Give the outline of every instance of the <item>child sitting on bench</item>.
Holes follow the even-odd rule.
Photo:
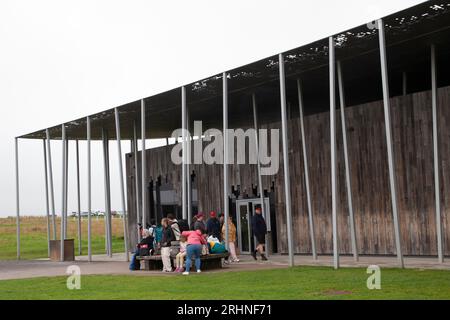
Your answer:
[[[184,259],[186,255],[187,238],[185,235],[181,235],[179,239],[179,244],[180,246],[178,254],[176,256],[176,268],[175,272],[183,272],[184,270]]]

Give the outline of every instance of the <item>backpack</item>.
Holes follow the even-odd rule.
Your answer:
[[[187,221],[188,220],[183,219],[182,220],[178,220],[178,224],[180,232],[181,233],[185,231],[189,231],[190,230],[189,225]]]
[[[170,226],[172,230],[176,241],[178,241],[180,237],[181,233],[178,222],[175,222],[170,225]]]
[[[213,247],[211,248],[210,253],[215,254],[225,253],[226,252],[226,248],[224,244],[222,243],[215,243]]]
[[[162,236],[162,227],[157,227],[155,230],[155,242],[157,243],[161,242]]]

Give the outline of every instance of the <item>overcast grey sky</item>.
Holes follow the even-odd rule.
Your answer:
[[[32,1],[14,0],[0,0],[0,106],[2,113],[0,119],[0,149],[2,153],[0,160],[0,216],[15,215],[14,137],[90,114],[169,89],[302,45],[421,2],[416,0],[324,0],[320,1],[258,0],[197,1],[193,0],[150,1],[82,0],[73,1],[49,0]],[[26,141],[20,140],[20,170],[21,213],[27,215],[45,214],[44,182],[42,141]],[[104,209],[101,149],[99,145],[93,145],[93,209]],[[56,211],[60,212],[61,152],[59,142],[53,142],[53,147]],[[111,144],[112,209],[119,209],[118,175],[115,144]],[[76,210],[74,145],[70,145],[69,212]],[[86,210],[85,144],[81,143],[82,210]],[[123,151],[129,152],[129,143],[125,143]]]

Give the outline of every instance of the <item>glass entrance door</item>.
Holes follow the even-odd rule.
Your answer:
[[[249,199],[237,200],[236,205],[237,230],[238,246],[241,253],[250,254],[254,248],[254,242],[252,238],[253,237],[251,229],[251,221],[252,217],[255,213],[255,208],[261,208],[261,198],[256,198],[254,199]],[[265,212],[263,210],[268,230],[270,232],[270,214]],[[269,199],[265,197],[264,202],[264,207],[268,211],[270,210]]]
[[[237,224],[238,242],[239,248],[241,253],[250,253],[251,247],[251,243],[250,239],[251,233],[251,224],[249,210],[247,202],[237,204]]]

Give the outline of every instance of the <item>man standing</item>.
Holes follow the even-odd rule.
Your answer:
[[[267,259],[264,253],[265,240],[267,231],[267,228],[266,223],[262,214],[261,208],[256,208],[255,211],[255,215],[253,215],[251,223],[252,223],[252,231],[256,239],[257,243],[256,250],[252,252],[252,255],[255,260],[257,260],[256,254],[259,252],[262,260],[266,261]]]
[[[167,216],[168,221],[170,226],[171,227],[173,232],[177,242],[179,240],[181,233],[178,221],[177,220],[174,215],[175,214],[169,213]]]
[[[207,231],[208,236],[212,236],[218,239],[221,241],[221,228],[220,222],[217,218],[217,216],[215,211],[211,211],[209,215],[209,218],[206,225]]]

